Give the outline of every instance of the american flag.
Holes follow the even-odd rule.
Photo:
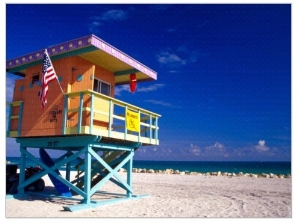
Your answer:
[[[48,83],[52,82],[53,80],[57,79],[57,76],[55,72],[54,68],[52,64],[49,56],[46,49],[45,48],[44,56],[42,72],[43,77],[42,78],[42,85],[40,91],[40,99],[42,103],[42,108],[44,108],[47,103],[47,97],[48,87]]]

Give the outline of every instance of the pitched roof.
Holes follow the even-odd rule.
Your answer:
[[[128,74],[132,73],[136,73],[137,79],[139,81],[157,80],[157,73],[151,69],[104,41],[96,36],[94,34],[75,39],[53,46],[47,48],[48,53],[52,61],[53,61],[70,56],[79,56],[91,62],[96,65],[98,65],[107,69],[114,73],[115,77],[115,84],[118,85],[128,83]],[[6,61],[6,71],[20,76],[24,76],[27,68],[38,64],[42,64],[43,60],[44,49],[37,51]]]

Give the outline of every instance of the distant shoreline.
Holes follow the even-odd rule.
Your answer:
[[[215,172],[208,172],[204,173],[202,172],[196,172],[182,171],[171,169],[161,170],[145,169],[137,168],[133,168],[133,173],[142,173],[171,174],[189,175],[212,176],[217,176],[236,177],[241,177],[266,178],[291,178],[291,174],[283,174],[263,173],[259,174],[251,173],[247,173],[239,172],[238,174],[234,173],[222,172],[221,171]],[[121,169],[125,172],[127,171],[125,169]]]
[[[291,162],[287,161],[281,162],[263,162],[259,161],[253,162],[249,161],[245,162],[233,161],[229,162],[221,161],[157,161],[133,160],[133,168],[144,169],[144,171],[153,170],[159,172],[169,169],[177,170],[181,172],[185,172],[187,174],[194,172],[205,174],[209,172],[214,174],[220,171],[223,174],[239,174],[241,171],[245,174],[270,174],[283,175],[287,176],[292,174],[292,167]],[[7,157],[6,159],[10,162],[20,164],[20,157]],[[26,166],[31,166],[35,167],[37,165],[33,160],[26,158]],[[75,161],[72,161],[71,166],[71,171],[76,171],[75,166],[79,163]],[[58,170],[65,170],[65,165]],[[51,158],[55,161],[56,158]]]
[[[173,170],[175,169],[158,170],[142,168],[133,168],[132,171],[134,173],[140,173],[161,174],[173,174],[186,175],[215,176],[236,177],[242,177],[263,178],[290,178],[293,176],[290,174],[284,174],[264,173],[257,174],[255,173],[245,173],[241,172],[237,173],[224,172],[220,171],[210,172],[202,172],[190,171],[192,172],[185,170],[186,171]],[[122,168],[118,171],[121,172],[126,172],[126,169]],[[73,168],[73,169],[70,171],[75,172],[78,170]],[[61,167],[60,171],[65,171],[65,169]],[[6,164],[9,164],[10,162],[6,160]]]

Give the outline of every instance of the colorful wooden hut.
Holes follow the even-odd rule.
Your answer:
[[[14,138],[20,144],[21,160],[18,194],[26,193],[24,188],[29,184],[48,174],[59,192],[60,196],[69,197],[66,193],[70,192],[80,195],[83,199],[80,204],[64,207],[72,211],[88,207],[92,207],[139,196],[133,195],[132,182],[132,163],[135,150],[144,145],[159,145],[158,132],[158,119],[160,115],[136,106],[114,98],[115,87],[124,84],[131,84],[132,91],[136,82],[156,80],[157,73],[94,35],[89,35],[53,46],[46,49],[56,73],[57,81],[52,81],[48,86],[47,103],[42,110],[40,95],[43,82],[43,65],[45,49],[6,61],[6,71],[24,78],[15,82],[13,101],[9,103],[10,109],[8,123],[7,136]],[[90,198],[109,180],[121,187],[126,191],[125,197],[104,201],[95,201]],[[42,171],[29,179],[25,180],[24,172],[28,158],[41,167]],[[77,178],[70,182],[70,167],[74,161],[77,161]],[[52,164],[52,158],[47,155],[52,149],[61,155]],[[127,180],[122,179],[118,174],[119,168],[127,168]],[[38,148],[41,156],[37,158],[30,151]],[[66,177],[61,176],[59,170],[62,166],[66,168]]]

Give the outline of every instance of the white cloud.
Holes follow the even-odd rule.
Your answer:
[[[187,64],[186,63],[186,61],[182,59],[177,55],[174,53],[166,51],[164,51],[160,52],[157,56],[157,61],[158,59],[159,63],[164,64],[183,65]]]
[[[145,150],[143,150],[139,153],[139,157],[149,158],[149,157],[153,158],[169,160],[209,160],[207,161],[218,160],[264,160],[264,158],[268,159],[280,156],[288,156],[291,154],[284,152],[282,148],[272,147],[267,147],[265,140],[261,140],[257,142],[257,146],[249,145],[242,147],[229,147],[219,142],[216,142],[211,145],[201,147],[196,140],[192,144],[191,141],[185,141],[182,143],[174,142],[171,144],[166,143],[166,141],[162,142],[160,146],[156,147],[158,149],[149,149],[150,147],[144,149],[148,150],[148,154]],[[260,150],[267,150],[267,152],[263,152]]]
[[[197,145],[195,145],[191,144],[189,150],[189,152],[196,156],[200,156],[201,152],[200,146],[199,148]]]
[[[145,102],[148,102],[156,105],[160,105],[170,107],[174,107],[172,104],[157,100],[145,100]]]
[[[139,147],[138,152],[142,153],[146,153],[147,152],[146,148],[142,147]]]
[[[137,87],[137,91],[140,92],[144,92],[155,91],[159,89],[160,88],[164,87],[164,84],[155,84],[151,85],[147,87]]]
[[[122,10],[111,10],[104,12],[99,16],[92,16],[91,19],[97,22],[101,21],[114,20],[125,20],[127,19],[127,15],[128,13],[126,11]]]
[[[95,21],[90,24],[89,25],[89,30],[92,34],[93,33],[99,32],[99,28],[103,25],[99,22]]]
[[[180,148],[180,153],[182,156],[186,156],[195,157],[199,159],[199,160],[205,158],[203,159],[208,159],[225,158],[223,157],[227,158],[231,156],[230,154],[231,153],[226,150],[224,145],[218,142],[216,142],[216,143],[210,146],[204,147],[202,148],[195,144],[190,144],[189,147],[184,148]]]
[[[264,146],[265,145],[265,141],[263,140],[261,140],[258,142],[259,146]]]
[[[136,150],[135,154],[135,158],[140,159],[149,159],[149,158],[153,160],[153,158],[158,160],[162,160],[166,158],[166,157],[172,159],[175,155],[171,149],[162,147],[161,146],[150,148],[152,147],[142,146],[140,148]]]
[[[163,85],[165,84],[155,84],[145,87],[139,87],[139,84],[137,84],[137,88],[136,91],[139,92],[146,92],[155,91],[165,86]],[[114,92],[116,96],[120,96],[122,92],[126,92],[130,93],[130,91],[129,84],[125,84],[125,85],[116,86]]]
[[[116,86],[114,92],[114,93],[116,96],[120,96],[122,92],[127,91],[125,92],[130,92],[129,84],[127,84],[125,85]]]
[[[216,144],[206,147],[206,150],[209,151],[220,152],[220,153],[225,151],[225,149],[224,145],[223,145],[218,142],[214,143]]]
[[[91,24],[95,26],[100,26],[102,24],[96,21],[95,21]]]
[[[268,148],[265,144],[265,140],[261,140],[257,143],[259,144],[255,146],[255,149],[260,152],[264,152],[269,151],[269,146]]]
[[[121,10],[111,10],[104,12],[101,17],[101,20],[126,20],[127,18],[127,14],[129,14],[125,11]]]
[[[105,12],[104,12],[99,16],[92,16],[90,19],[93,21],[88,25],[89,27],[89,31],[93,33],[98,32],[100,27],[102,26],[104,21],[122,21],[127,19],[128,12],[127,12],[123,10],[110,10]]]
[[[179,73],[179,71],[175,70],[171,70],[167,72],[171,73]]]
[[[227,158],[231,156],[230,153],[231,152],[227,150],[224,145],[218,142],[215,142],[215,144],[208,146],[204,148],[202,156],[208,157],[211,158],[223,157]]]
[[[165,65],[167,65],[171,67],[178,67],[186,65],[190,63],[194,63],[198,60],[199,54],[198,52],[194,50],[195,51],[189,50],[189,49],[186,45],[182,45],[173,50],[171,48],[165,49],[167,50],[162,51],[156,55],[157,60],[160,64]]]

